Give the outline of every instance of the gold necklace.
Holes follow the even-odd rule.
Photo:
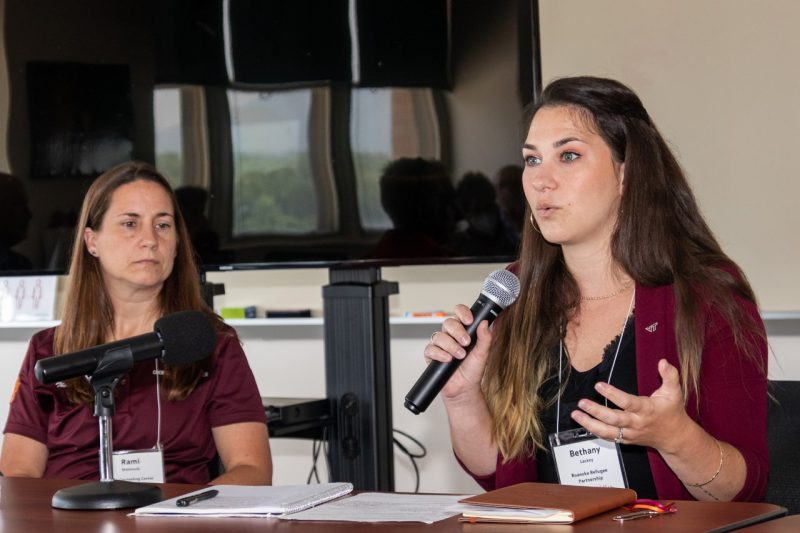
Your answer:
[[[607,295],[601,296],[587,297],[581,296],[580,299],[582,301],[593,301],[604,300],[612,298],[622,293],[632,285],[633,281],[632,279],[625,284],[618,290],[613,293]]]

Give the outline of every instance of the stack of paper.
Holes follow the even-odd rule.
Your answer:
[[[256,486],[220,485],[213,486],[219,493],[212,498],[199,501],[188,506],[178,506],[177,500],[211,490],[206,488],[147,506],[135,509],[134,516],[184,516],[188,515],[253,517],[262,516],[278,516],[297,512],[345,495],[353,490],[352,483],[327,483],[314,485]]]

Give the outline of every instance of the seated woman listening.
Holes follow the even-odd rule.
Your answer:
[[[193,364],[180,366],[161,365],[156,358],[138,362],[116,386],[116,412],[113,417],[113,449],[160,454],[166,482],[246,484],[271,484],[272,469],[266,419],[255,380],[235,332],[208,308],[202,301],[197,271],[187,230],[170,185],[151,165],[131,161],[110,169],[94,181],[84,199],[74,241],[63,320],[59,326],[35,334],[30,343],[10,406],[0,461],[0,470],[7,476],[99,479],[98,422],[93,415],[94,393],[86,379],[79,378],[42,386],[33,375],[36,361],[153,331],[155,321],[165,314],[187,310],[204,311],[213,323],[217,339],[213,354]],[[210,481],[209,466],[219,456],[225,473]]]

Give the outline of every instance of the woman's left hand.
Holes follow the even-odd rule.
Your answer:
[[[570,413],[573,419],[595,435],[610,441],[618,440],[621,435],[624,444],[634,444],[652,447],[664,452],[671,453],[677,448],[681,440],[681,429],[692,422],[685,410],[683,397],[678,370],[665,359],[661,359],[658,364],[659,373],[662,379],[662,385],[650,396],[635,396],[603,382],[599,382],[594,386],[598,392],[619,408],[613,408],[585,399],[579,400],[579,409]]]

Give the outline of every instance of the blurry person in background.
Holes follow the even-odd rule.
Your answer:
[[[455,229],[456,215],[455,193],[450,176],[441,162],[419,158],[401,158],[387,164],[380,179],[381,204],[393,224],[393,228],[385,232],[377,244],[366,254],[364,258],[416,258],[454,256],[449,243]]]
[[[453,240],[453,246],[459,255],[465,256],[484,255],[513,255],[516,251],[516,246],[507,236],[501,220],[500,210],[496,202],[496,195],[494,186],[484,174],[477,172],[465,173],[456,186],[456,201],[462,215],[464,227],[457,231]]]
[[[526,201],[522,181],[523,168],[518,165],[507,165],[499,169],[494,176],[494,182],[497,193],[497,201],[500,211],[501,220],[506,236],[513,243],[515,250],[518,245],[521,237],[525,215]]]
[[[186,222],[187,229],[193,246],[203,264],[216,264],[221,262],[219,247],[219,236],[213,228],[205,213],[209,195],[205,189],[195,186],[184,186],[175,190],[176,199]]]

